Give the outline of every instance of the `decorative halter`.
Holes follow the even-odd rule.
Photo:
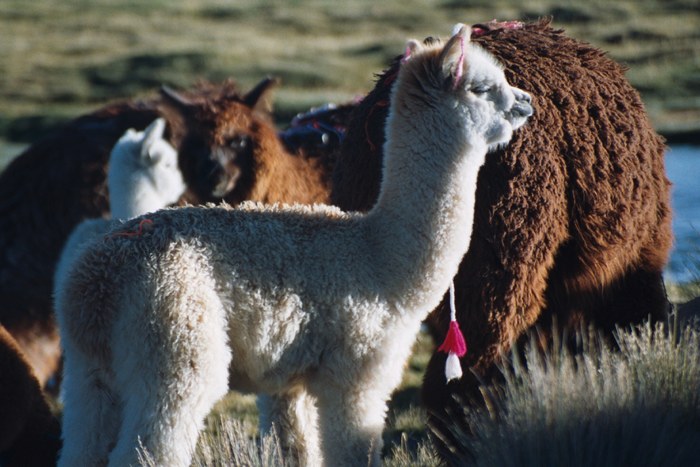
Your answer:
[[[136,230],[130,231],[126,231],[116,232],[109,235],[108,238],[119,237],[136,237],[141,236],[144,232],[147,226],[151,226],[153,223],[152,219],[144,218],[139,223]]]
[[[447,383],[453,379],[459,379],[463,375],[459,358],[464,356],[467,352],[466,342],[456,319],[456,312],[454,286],[454,281],[451,282],[449,291],[450,305],[450,325],[445,339],[442,344],[438,347],[438,351],[446,352],[448,356],[446,361],[445,372]]]

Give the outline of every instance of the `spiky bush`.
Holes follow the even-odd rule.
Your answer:
[[[683,466],[698,465],[700,458],[700,334],[696,328],[688,326],[678,332],[660,324],[656,326],[647,325],[616,332],[617,349],[611,349],[595,336],[580,336],[584,351],[573,356],[563,345],[554,346],[556,350],[543,353],[533,342],[525,351],[524,361],[513,354],[510,364],[501,368],[505,381],[503,385],[484,389],[489,409],[464,412],[473,435],[456,433],[465,464],[481,466]]]
[[[234,466],[257,467],[285,467],[292,465],[284,459],[283,452],[277,436],[274,431],[257,439],[249,436],[250,428],[243,421],[221,416],[214,428],[203,433],[200,437],[196,452],[192,463],[192,467],[229,467]],[[149,453],[143,449],[140,452],[140,462],[143,467],[157,467],[158,465]]]

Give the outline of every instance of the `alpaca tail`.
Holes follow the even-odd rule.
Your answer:
[[[102,219],[97,219],[84,222],[78,226],[67,242],[56,270],[54,285],[54,302],[63,346],[74,346],[85,354],[106,358],[109,347],[107,336],[114,313],[115,272],[120,269],[114,257],[100,252],[95,253],[95,249],[89,247],[100,242],[113,223]]]

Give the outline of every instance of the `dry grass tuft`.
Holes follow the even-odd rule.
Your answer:
[[[492,403],[492,408],[465,414],[474,434],[473,438],[458,432],[462,453],[470,453],[475,466],[530,466],[553,465],[582,466],[695,466],[700,456],[700,333],[696,327],[686,326],[680,330],[659,324],[655,326],[648,325],[616,332],[618,351],[607,347],[597,336],[581,335],[584,352],[574,356],[563,347],[544,354],[533,345],[528,346],[523,361],[513,355],[512,365],[502,367],[505,383],[502,387],[485,388],[484,393]]]

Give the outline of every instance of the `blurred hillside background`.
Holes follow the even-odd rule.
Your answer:
[[[609,52],[612,57],[629,67],[628,78],[640,90],[656,128],[673,142],[700,143],[700,5],[698,0],[551,1],[547,0],[392,0],[374,1],[288,0],[235,1],[211,0],[33,0],[3,0],[0,5],[0,154],[10,157],[19,146],[33,141],[56,124],[114,100],[155,91],[162,82],[175,87],[187,87],[200,78],[216,81],[232,77],[245,89],[267,74],[283,78],[276,102],[277,119],[287,123],[294,113],[327,102],[342,102],[365,94],[373,85],[373,74],[383,69],[391,58],[401,53],[406,39],[448,34],[455,22],[471,23],[510,19],[531,20],[550,15],[554,26],[565,29],[569,35],[591,43]]]

